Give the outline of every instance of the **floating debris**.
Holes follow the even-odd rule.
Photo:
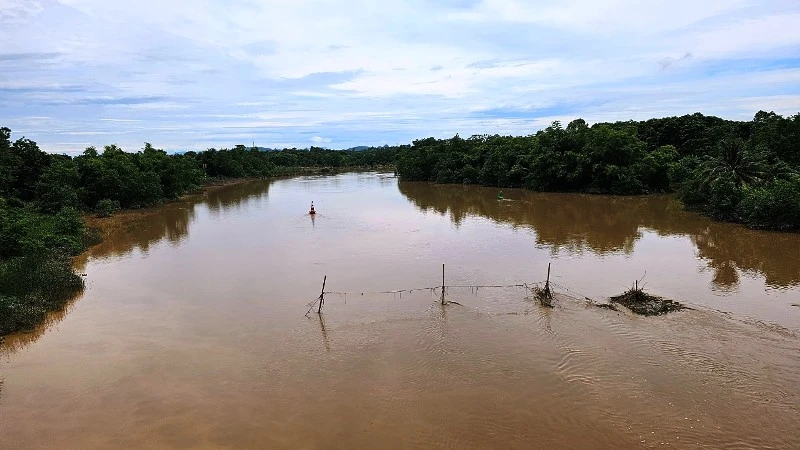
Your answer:
[[[615,311],[618,311],[618,309],[614,304],[608,303],[605,303],[601,304],[592,304],[595,306],[602,309],[607,309]]]
[[[532,287],[531,290],[533,297],[539,301],[541,305],[546,307],[553,308],[553,296],[549,288],[543,288],[537,285]]]
[[[610,302],[621,304],[636,314],[647,316],[661,315],[680,310],[685,309],[683,305],[675,301],[656,296],[646,293],[637,285],[621,295],[610,298]],[[601,308],[606,306],[597,305]]]

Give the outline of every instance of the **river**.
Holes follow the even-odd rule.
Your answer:
[[[85,292],[35,333],[8,337],[0,347],[0,449],[57,448],[703,448],[800,448],[800,306],[800,242],[800,235],[763,232],[712,221],[684,210],[672,197],[608,197],[504,190],[505,201],[498,202],[496,189],[400,182],[388,173],[349,173],[340,175],[260,181],[215,188],[144,214],[75,261],[88,282]],[[693,309],[654,318],[592,307],[625,290],[639,279],[648,292],[683,302]],[[539,306],[524,287],[476,288],[471,286],[532,284],[543,281],[550,263],[556,296],[554,309]],[[441,286],[443,263],[447,277],[449,306],[440,305],[439,291],[379,292]],[[305,314],[327,275],[326,295],[323,315]],[[319,214],[306,214],[312,199]]]

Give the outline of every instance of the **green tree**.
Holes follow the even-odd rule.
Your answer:
[[[707,155],[703,160],[700,166],[699,176],[703,178],[709,183],[722,179],[730,179],[740,188],[745,184],[756,185],[762,183],[770,177],[771,173],[769,165],[764,154],[759,152],[747,151],[744,142],[739,139],[727,139],[720,142],[718,146],[718,156]]]
[[[800,230],[800,176],[794,176],[789,179],[775,179],[762,186],[745,188],[741,202],[737,206],[738,219],[754,227],[789,231]]]
[[[80,174],[76,165],[70,157],[61,155],[53,155],[50,166],[43,172],[36,185],[36,202],[42,211],[48,213],[55,213],[64,207],[82,208],[79,192]]]

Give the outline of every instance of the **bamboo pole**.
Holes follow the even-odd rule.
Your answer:
[[[318,314],[321,314],[324,303],[324,295],[325,291],[324,291],[326,283],[327,277],[325,274],[324,278],[321,292],[319,300]]]

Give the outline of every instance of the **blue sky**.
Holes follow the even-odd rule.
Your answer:
[[[531,134],[555,120],[566,122],[580,116],[589,122],[636,119],[701,112],[733,119],[749,119],[760,109],[786,114],[800,113],[800,2],[796,0],[390,0],[0,0],[0,125],[36,141],[47,151],[75,153],[90,145],[117,144],[133,152],[146,142],[167,150],[217,148],[252,142],[265,147],[324,146],[333,148],[404,143],[421,137],[484,134]]]

